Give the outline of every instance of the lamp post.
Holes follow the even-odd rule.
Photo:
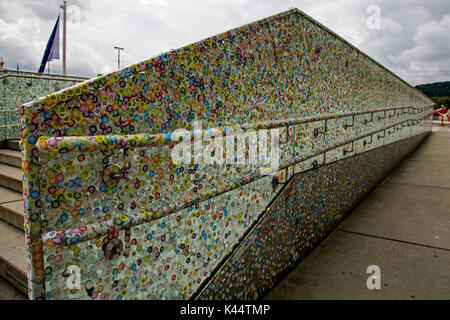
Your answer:
[[[121,49],[123,52],[124,48],[119,47],[115,46],[114,49],[116,49],[118,52],[118,69],[120,69],[120,53]]]

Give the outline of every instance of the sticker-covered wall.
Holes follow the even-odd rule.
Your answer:
[[[26,237],[28,257],[29,296],[33,299],[190,299],[210,279],[251,228],[258,224],[267,208],[292,176],[323,164],[329,164],[429,131],[428,115],[433,106],[429,99],[340,38],[299,11],[294,9],[216,36],[57,92],[21,106],[21,115]],[[174,162],[172,151],[179,143],[202,138],[203,159],[230,152],[219,147],[220,135],[237,130],[258,136],[270,129],[278,129],[280,136],[270,133],[270,141],[279,142],[279,167],[270,171],[241,160],[250,158],[262,145],[246,140],[247,153],[232,158],[232,163]],[[75,274],[80,275],[80,286],[67,286],[67,280]],[[180,128],[194,131],[183,137],[173,131]],[[268,151],[278,150],[270,145]]]
[[[291,180],[282,193],[274,202],[256,225],[200,293],[198,299],[258,299],[274,287],[283,275],[290,271],[329,234],[351,208],[357,204],[370,190],[379,181],[423,140],[427,133],[419,135],[339,161],[332,164],[298,174]]]
[[[20,126],[20,119],[19,106],[25,103],[47,95],[51,93],[76,84],[86,80],[86,78],[75,77],[19,71],[0,68],[0,141],[8,139],[19,139],[21,135]]]

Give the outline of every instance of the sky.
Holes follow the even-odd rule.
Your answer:
[[[121,53],[121,67],[136,63],[165,52],[296,7],[333,31],[412,85],[450,80],[450,0],[119,0],[68,0],[67,29],[67,75],[94,77],[101,73],[107,73],[117,69],[117,51],[114,46],[124,47]],[[50,35],[61,9],[62,0],[0,0],[0,54],[5,62],[5,68],[15,69],[19,65],[20,70],[37,71]],[[60,74],[62,69],[61,59],[50,62],[50,72]]]

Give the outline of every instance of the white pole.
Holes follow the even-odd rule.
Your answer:
[[[63,75],[66,75],[66,20],[67,2],[65,1],[63,1],[63,5],[60,6],[61,9],[63,9],[63,46],[62,65],[62,71]]]

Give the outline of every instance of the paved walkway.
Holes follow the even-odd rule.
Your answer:
[[[268,294],[264,299],[450,299],[450,127],[434,127],[433,132],[418,149],[400,164],[339,226],[330,236]],[[366,273],[369,265],[377,265],[380,269],[381,289],[368,290],[366,283],[371,274]]]

